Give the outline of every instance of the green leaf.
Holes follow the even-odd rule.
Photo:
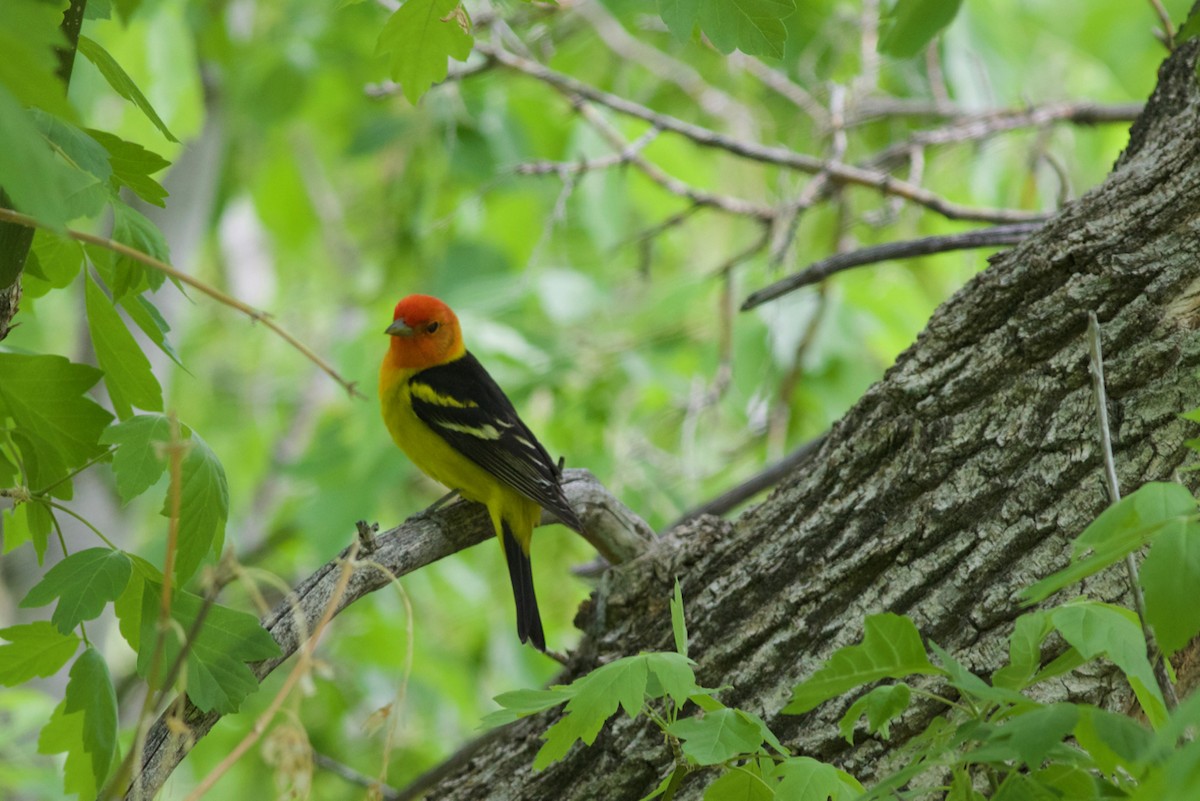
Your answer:
[[[773,791],[762,778],[745,768],[729,770],[721,775],[706,788],[703,797],[704,801],[771,801],[775,796]]]
[[[777,801],[846,801],[858,797],[864,790],[861,784],[849,774],[833,766],[808,757],[794,757],[778,765],[771,776],[780,780],[774,796]]]
[[[31,115],[9,91],[5,84],[0,81],[0,119],[4,119],[4,125],[0,127],[0,182],[18,210],[56,228],[62,228],[69,218],[68,197],[77,187],[77,176],[83,174],[59,160],[33,123]],[[2,38],[0,34],[0,52],[4,52]],[[9,60],[0,57],[0,65]]]
[[[796,12],[796,0],[699,0],[698,15],[700,26],[714,46],[721,52],[727,54],[736,49],[748,54],[776,58],[783,56],[787,33],[783,20]]]
[[[473,46],[473,36],[468,32],[469,22],[458,0],[407,0],[390,17],[380,34],[377,45],[377,53],[391,53],[390,64],[391,77],[400,84],[406,98],[413,104],[434,84],[446,79],[448,56],[465,62]]]
[[[114,600],[124,591],[130,576],[131,562],[124,552],[105,548],[91,548],[71,554],[50,569],[38,584],[33,587],[21,602],[22,609],[42,606],[59,599],[50,621],[64,634],[69,634],[80,622],[97,618],[108,603]]]
[[[1154,482],[1146,484],[1102,512],[1075,540],[1071,565],[1043,579],[1018,595],[1025,604],[1037,603],[1059,590],[1098,572],[1119,561],[1151,540],[1168,521],[1195,513],[1196,502],[1187,489],[1176,483]],[[1083,557],[1090,550],[1092,555]]]
[[[574,695],[574,691],[565,686],[557,686],[547,690],[532,690],[526,689],[502,693],[493,699],[504,708],[490,713],[483,718],[481,726],[485,728],[492,728],[510,723],[514,720],[534,714],[564,703]]]
[[[86,36],[80,35],[78,41],[78,51],[94,64],[113,90],[139,108],[169,142],[178,142],[146,98],[130,77],[109,53],[100,45]]]
[[[667,652],[656,652],[639,655],[637,658],[645,661],[649,674],[647,685],[647,693],[653,698],[670,697],[677,706],[681,706],[687,700],[701,693],[716,691],[701,687],[696,683],[693,662],[680,654]]]
[[[168,193],[162,185],[149,176],[169,166],[170,162],[161,156],[146,149],[136,143],[127,141],[108,132],[88,128],[85,132],[105,149],[111,170],[111,183],[114,190],[126,186],[146,202],[163,208]]]
[[[23,279],[24,296],[32,298],[43,296],[52,289],[61,289],[71,284],[78,275],[83,264],[84,251],[80,243],[45,229],[38,229],[34,235]]]
[[[105,382],[118,417],[124,420],[133,416],[131,405],[147,411],[161,411],[163,407],[162,389],[151,369],[150,362],[120,317],[113,304],[89,274],[85,281],[85,300],[90,334],[98,361],[105,374]]]
[[[677,577],[674,584],[674,593],[670,604],[672,625],[676,651],[685,658],[688,656],[688,638],[681,587]]]
[[[118,201],[113,202],[114,219],[112,239],[166,263],[170,261],[169,249],[161,232],[156,225],[131,207]],[[125,255],[118,255],[114,261],[112,276],[105,278],[115,300],[120,300],[127,294],[140,292],[147,288],[158,289],[166,279],[163,273]]]
[[[142,295],[131,295],[127,294],[119,301],[129,316],[148,338],[165,354],[174,362],[182,368],[183,366],[176,352],[165,336],[171,329],[159,311],[152,302]]]
[[[102,182],[106,181],[113,175],[107,151],[84,130],[50,113],[33,107],[30,112],[34,124],[46,140],[78,168],[94,176]]]
[[[33,542],[39,565],[41,564],[48,544],[48,538],[53,528],[54,520],[52,510],[42,503],[30,502],[20,504],[11,509],[5,510],[4,523],[4,553],[8,553],[26,542]]]
[[[66,701],[62,701],[55,709],[50,719],[39,735],[37,751],[42,754],[66,753],[63,775],[63,787],[66,794],[77,794],[82,801],[89,801],[97,797],[96,771],[92,755],[87,752],[84,742],[84,717],[82,713],[65,714]]]
[[[65,715],[82,714],[82,742],[85,752],[91,756],[93,776],[96,786],[103,785],[117,752],[117,701],[115,692],[105,661],[94,648],[88,647],[80,656],[72,667],[66,690],[64,711]]]
[[[865,712],[867,719],[867,728],[869,732],[879,734],[886,739],[890,738],[890,723],[907,709],[911,698],[911,690],[906,683],[877,687],[856,701],[843,716],[839,724],[839,730],[848,743],[853,745],[854,725]]]
[[[686,42],[690,40],[698,17],[700,0],[659,0],[658,8],[660,16],[674,37],[681,42]]]
[[[994,672],[992,678],[993,686],[1014,690],[1021,690],[1028,686],[1041,664],[1041,645],[1052,629],[1050,621],[1045,612],[1037,611],[1021,615],[1015,622],[1013,632],[1009,639],[1009,664]]]
[[[1080,716],[1074,731],[1076,742],[1092,757],[1100,771],[1112,777],[1120,768],[1132,775],[1138,775],[1140,769],[1139,764],[1152,745],[1154,735],[1143,726],[1126,715],[1120,715],[1088,705],[1079,705]]]
[[[1009,759],[1014,755],[1031,769],[1036,769],[1062,745],[1064,739],[1074,728],[1078,719],[1078,711],[1074,704],[1060,703],[1036,708],[1012,716],[1001,725],[989,728],[983,748],[969,753],[967,757],[973,761],[1001,761]]]
[[[896,0],[891,10],[883,15],[881,22],[881,32],[878,44],[879,52],[899,58],[909,58],[918,54],[937,34],[951,23],[957,14],[962,0]]]
[[[222,546],[229,502],[227,482],[223,466],[205,442],[194,431],[189,439],[190,447],[181,465],[180,512],[176,566],[176,580],[181,587],[194,574],[205,557]],[[169,491],[161,514],[168,517],[171,513],[171,499]]]
[[[35,677],[47,677],[57,672],[68,661],[78,648],[80,639],[72,633],[63,634],[48,621],[38,621],[33,623],[14,626],[0,630],[0,637],[9,642],[0,646],[0,685],[12,687],[22,684]]]
[[[866,617],[863,640],[860,644],[838,649],[814,675],[794,688],[792,702],[782,711],[786,714],[801,714],[828,700],[859,686],[885,678],[902,678],[912,674],[945,675],[944,671],[934,666],[929,660],[915,625],[906,617],[886,613]]]
[[[123,504],[149,489],[162,475],[166,468],[166,463],[161,452],[162,446],[170,443],[170,420],[160,413],[135,416],[109,427],[99,438],[102,443],[118,445],[112,464],[116,479],[117,490]],[[181,427],[181,436],[187,431]]]
[[[1001,687],[994,687],[964,667],[947,652],[935,643],[931,642],[929,647],[937,656],[952,686],[965,695],[984,701],[1000,705],[1027,706],[1037,704],[1033,700],[1017,692]]]
[[[237,711],[244,699],[258,688],[258,682],[246,663],[280,656],[280,648],[254,616],[212,603],[186,657],[188,696],[199,709],[227,714]],[[170,627],[164,637],[163,664],[169,665],[175,661],[181,649],[180,631],[190,632],[204,605],[203,599],[190,593],[178,592],[173,596],[170,616],[181,625]],[[146,579],[142,601],[140,642],[144,645],[155,641],[162,586]],[[140,676],[147,677],[154,648],[139,649],[137,669]]]
[[[119,631],[135,652],[140,652],[143,602],[147,583],[151,582],[161,587],[162,573],[146,560],[138,556],[130,554],[134,570],[125,590],[114,602],[114,611],[118,619]]]
[[[756,722],[747,718],[740,710],[725,708],[699,716],[681,719],[668,726],[667,732],[682,740],[682,752],[697,765],[717,765],[734,758],[754,754],[761,750],[764,739]]]
[[[1200,586],[1200,524],[1192,520],[1178,519],[1169,522],[1161,529],[1140,568],[1139,581],[1144,590],[1147,620],[1164,655],[1169,657],[1187,645],[1200,630],[1200,604],[1196,604],[1196,588]]]
[[[113,417],[83,394],[103,376],[100,371],[86,365],[74,364],[59,356],[0,353],[0,413],[12,417],[23,441],[21,447],[32,487],[36,491],[67,476],[70,470],[101,454],[104,449],[98,442],[100,434]]]
[[[37,106],[69,119],[75,119],[75,112],[68,102],[62,80],[56,75],[59,65],[55,50],[67,44],[60,28],[67,1],[41,2],[34,0],[6,0],[0,3],[0,54],[0,92],[6,87],[16,93],[15,99],[20,106]],[[0,113],[6,124],[0,127],[0,137],[12,118],[6,113]]]
[[[113,0],[119,14],[123,22],[127,24],[142,4],[142,0]]]
[[[567,703],[563,717],[542,735],[546,741],[535,757],[534,770],[541,770],[564,756],[577,739],[589,745],[593,742],[606,720],[621,707],[631,718],[640,713],[644,704],[648,677],[648,668],[644,655],[619,659],[603,666],[576,680],[570,686],[574,694]]]
[[[1136,616],[1133,612],[1113,605],[1094,602],[1080,601],[1059,607],[1051,611],[1052,622],[1061,635],[1086,659],[1105,656],[1124,672],[1151,724],[1157,727],[1166,720],[1165,706],[1146,653],[1145,640]]]

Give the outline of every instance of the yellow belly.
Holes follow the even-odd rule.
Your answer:
[[[469,500],[483,503],[488,508],[497,536],[502,536],[501,519],[506,520],[524,551],[528,552],[532,529],[540,517],[540,505],[499,481],[485,470],[458,452],[416,416],[408,397],[411,372],[406,371],[381,372],[380,385],[381,405],[384,421],[394,441],[422,472]]]

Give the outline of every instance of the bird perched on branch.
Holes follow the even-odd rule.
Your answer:
[[[563,493],[559,468],[518,415],[507,397],[477,359],[465,347],[457,317],[444,302],[427,295],[410,295],[396,304],[393,323],[384,332],[392,337],[380,370],[379,390],[383,417],[393,439],[417,467],[464,498],[484,504],[505,553],[516,603],[518,635],[522,643],[528,641],[545,652],[545,640],[533,586],[530,558],[531,536],[543,507],[580,534],[584,528]]]

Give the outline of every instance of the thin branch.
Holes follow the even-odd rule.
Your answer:
[[[366,788],[375,793],[384,801],[400,801],[401,797],[400,791],[390,785],[382,784],[379,780],[361,773],[353,768],[313,749],[312,756],[314,764],[340,777],[350,783]]]
[[[151,267],[207,295],[221,303],[239,311],[273,331],[340,384],[353,397],[365,397],[357,390],[354,382],[347,381],[325,360],[275,322],[268,313],[257,309],[176,268],[149,255],[114,240],[67,228],[64,233],[71,239],[107,249]],[[10,222],[31,228],[41,228],[59,233],[57,230],[34,218],[7,208],[0,208],[0,221]]]
[[[553,174],[563,178],[569,175],[576,175],[605,169],[629,163],[649,144],[658,136],[659,130],[652,127],[643,135],[611,155],[589,159],[565,162],[547,161],[533,161],[516,165],[511,171],[517,175],[542,175]]]
[[[295,590],[262,619],[262,624],[280,646],[281,656],[248,665],[260,682],[295,652],[328,612],[332,618],[358,599],[387,586],[397,577],[495,536],[484,506],[466,502],[452,504],[434,513],[422,513],[378,537],[369,561],[359,561],[350,573],[344,590],[336,595],[344,561],[351,553],[350,547],[298,584]],[[564,470],[564,491],[587,529],[588,539],[606,559],[615,564],[635,558],[647,549],[654,536],[648,525],[615,498],[585,469]],[[222,718],[218,712],[203,713],[188,701],[181,715],[161,715],[147,735],[141,769],[125,799],[151,799],[194,745]],[[187,726],[189,737],[178,737],[175,720]]]
[[[723,515],[760,492],[772,487],[815,454],[824,442],[825,434],[802,445],[785,458],[711,500],[686,512],[670,525],[667,530],[674,528],[688,521],[703,515]]]
[[[905,159],[913,147],[925,147],[975,141],[1022,128],[1043,127],[1057,123],[1070,123],[1078,125],[1092,125],[1116,123],[1132,123],[1142,111],[1143,103],[1131,103],[1107,105],[1086,102],[1082,103],[1061,103],[1018,109],[1002,109],[961,116],[945,126],[915,133],[908,139],[890,146],[865,161],[865,167],[872,169],[885,169]],[[896,116],[881,110],[875,116]]]
[[[835,182],[872,188],[884,194],[902,197],[952,219],[1012,222],[1047,219],[1047,213],[1005,209],[979,209],[951,202],[924,188],[879,172],[850,165],[821,159],[782,147],[767,146],[760,143],[740,140],[650,109],[627,99],[598,89],[574,78],[507,51],[490,43],[476,41],[476,49],[504,66],[539,80],[570,96],[577,95],[626,115],[641,119],[664,130],[683,136],[702,146],[716,148],[747,159],[811,173],[827,172]]]
[[[655,164],[635,152],[626,160],[653,182],[672,194],[687,199],[694,205],[715,208],[730,214],[767,221],[774,218],[775,210],[765,205],[734,197],[718,194],[695,188],[667,173]],[[624,152],[630,147],[619,131],[588,103],[578,98],[572,98],[577,110],[601,135],[616,151]]]
[[[735,51],[727,59],[731,66],[742,68],[760,81],[765,86],[780,95],[808,115],[820,129],[824,129],[829,127],[828,114],[820,102],[810,93],[800,85],[792,81],[782,72],[771,67],[754,57]]]
[[[1088,311],[1089,370],[1091,374],[1106,484],[1111,504],[1117,504],[1121,498],[1112,447],[1108,415],[1100,331],[1095,311]],[[1135,556],[1131,553],[1126,555],[1125,564],[1134,605],[1144,634],[1147,656],[1154,669],[1155,676],[1168,710],[1174,710],[1178,705],[1178,698],[1166,670],[1164,659],[1146,615],[1145,601],[1139,581]]]
[[[839,272],[855,267],[882,262],[966,249],[993,247],[1018,244],[1040,228],[1042,223],[1032,222],[997,226],[990,228],[900,242],[893,242],[835,255],[812,264],[800,271],[749,295],[742,305],[742,311],[748,310],[805,286],[817,283]]]
[[[1170,16],[1160,0],[1149,0],[1150,3],[1162,27],[1161,32],[1162,36],[1161,40],[1169,52],[1173,51],[1174,45],[1175,33]]]

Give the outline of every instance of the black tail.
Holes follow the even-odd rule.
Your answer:
[[[529,641],[540,651],[545,651],[545,639],[536,599],[532,577],[530,557],[521,548],[506,521],[501,521],[505,551],[516,607],[518,637],[522,643]]]

